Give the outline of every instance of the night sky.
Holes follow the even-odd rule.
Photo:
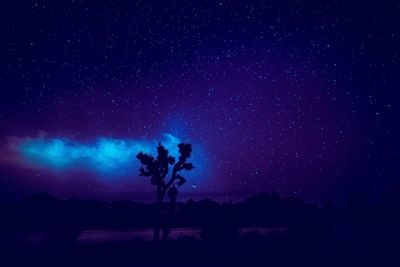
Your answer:
[[[104,1],[70,0],[66,1],[2,1],[0,11],[0,200],[13,200],[35,193],[45,191],[61,198],[131,199],[141,201],[155,201],[155,190],[148,178],[138,176],[139,161],[134,157],[141,151],[154,154],[159,140],[176,156],[178,142],[188,142],[194,145],[191,161],[197,168],[185,174],[188,181],[182,188],[178,200],[208,197],[221,200],[240,200],[253,194],[274,189],[285,196],[292,195],[314,202],[329,200],[340,201],[352,192],[362,192],[372,197],[388,186],[398,183],[400,174],[399,103],[400,5],[398,1]]]

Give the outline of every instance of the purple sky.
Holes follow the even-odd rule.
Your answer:
[[[174,149],[178,140],[194,144],[192,162],[197,168],[187,174],[188,182],[182,189],[181,199],[206,197],[238,200],[255,193],[274,189],[284,195],[295,195],[310,201],[343,200],[350,192],[363,192],[372,196],[387,186],[397,183],[399,176],[399,126],[395,123],[399,109],[399,95],[396,90],[399,84],[399,31],[397,27],[399,6],[388,3],[385,10],[368,3],[358,4],[335,1],[318,6],[312,1],[257,1],[237,3],[230,1],[188,1],[165,4],[161,1],[120,4],[108,1],[64,3],[48,3],[43,1],[21,4],[10,1],[4,5],[1,28],[4,33],[0,46],[1,69],[0,86],[0,193],[2,199],[15,199],[36,192],[46,191],[60,197],[149,200],[154,196],[154,189],[146,178],[137,176],[139,165],[134,156],[141,149],[154,153],[159,140]]]

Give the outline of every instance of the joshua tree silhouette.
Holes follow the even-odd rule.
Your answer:
[[[186,163],[187,159],[190,157],[192,150],[191,144],[182,143],[178,145],[180,155],[178,162],[175,163],[175,158],[169,155],[169,153],[167,149],[159,143],[157,150],[158,154],[156,159],[152,156],[145,154],[141,152],[136,156],[144,167],[139,168],[140,174],[138,175],[152,178],[151,179],[151,184],[157,186],[157,206],[156,225],[154,231],[154,240],[159,240],[160,236],[160,228],[161,206],[165,194],[169,189],[168,194],[172,206],[174,205],[178,191],[175,185],[181,186],[186,182],[185,178],[178,174],[181,170],[191,171],[194,167],[192,163]],[[173,165],[171,177],[167,182],[165,179],[169,171],[169,165]]]

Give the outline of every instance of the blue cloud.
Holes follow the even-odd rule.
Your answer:
[[[139,163],[135,156],[140,152],[156,155],[156,147],[159,141],[169,150],[171,155],[177,157],[179,156],[177,145],[182,142],[180,139],[169,134],[163,134],[160,140],[139,140],[125,139],[101,138],[92,143],[81,143],[68,139],[46,138],[42,137],[34,138],[28,138],[21,140],[14,146],[17,151],[19,151],[25,162],[29,163],[32,167],[38,168],[51,169],[56,171],[84,169],[88,169],[105,174],[125,174],[134,168],[137,169]]]
[[[140,151],[156,157],[158,143],[161,142],[169,151],[172,156],[178,158],[179,154],[177,145],[182,142],[192,143],[193,151],[189,161],[194,164],[195,168],[189,172],[182,173],[191,186],[183,186],[182,191],[191,191],[209,187],[209,179],[212,178],[209,154],[205,152],[201,143],[192,142],[188,140],[183,140],[170,134],[163,134],[157,139],[149,140],[102,138],[96,139],[89,142],[80,142],[66,138],[51,138],[42,133],[39,137],[9,137],[5,143],[0,143],[0,165],[18,176],[22,173],[24,178],[31,181],[37,177],[46,177],[49,184],[69,181],[70,185],[83,182],[93,190],[123,191],[136,190],[150,190],[150,184],[147,178],[138,176],[140,163],[136,156]],[[101,185],[107,186],[102,189]]]

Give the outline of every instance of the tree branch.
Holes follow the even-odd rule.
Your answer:
[[[181,160],[177,162],[174,166],[173,171],[171,177],[171,178],[165,186],[164,186],[163,190],[164,192],[162,193],[166,194],[165,193],[170,186],[172,185],[176,178],[176,175],[179,169],[179,166],[183,164],[183,163]]]

